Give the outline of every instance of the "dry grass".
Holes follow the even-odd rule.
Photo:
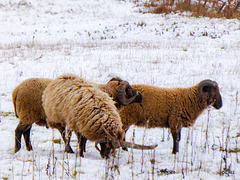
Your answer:
[[[162,14],[177,13],[190,12],[191,16],[198,17],[200,16],[212,18],[221,18],[234,19],[232,18],[240,19],[240,4],[239,0],[153,0],[147,1],[140,5],[139,0],[134,1],[138,5],[143,6],[145,10],[139,10],[143,13],[151,13]]]

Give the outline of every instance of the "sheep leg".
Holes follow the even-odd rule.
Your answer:
[[[71,147],[70,144],[70,143],[72,132],[71,130],[67,129],[67,134],[65,135],[66,139],[65,143],[64,141],[65,145],[65,152],[71,153],[75,153],[74,152]]]
[[[79,147],[79,155],[80,157],[84,157],[83,152],[86,152],[86,145],[87,139],[80,133],[76,133],[78,141]]]
[[[122,150],[127,151],[128,151],[128,148],[126,147],[122,147]],[[124,136],[123,141],[126,141],[126,138]],[[126,130],[125,131],[125,135],[126,133],[128,129]]]
[[[20,150],[21,146],[21,139],[22,135],[29,127],[29,125],[20,124],[20,122],[15,130],[15,144],[14,153],[18,152]]]
[[[86,146],[87,138],[86,138],[83,136],[81,140],[81,146],[84,152],[86,152]]]
[[[30,133],[32,125],[31,127],[30,125],[29,129],[28,129],[24,132],[23,133],[26,147],[28,151],[34,150],[32,148],[32,147],[30,139]]]
[[[177,154],[175,153],[179,152],[179,144],[181,137],[181,129],[178,133],[178,131],[171,131],[171,132],[173,139],[173,145],[172,154]]]
[[[71,131],[68,131],[67,134],[67,139],[66,136],[66,132],[65,127],[61,126],[62,125],[57,125],[56,127],[60,133],[64,142],[65,146],[65,152],[70,153],[74,153],[74,152],[71,147],[70,144],[71,135]]]

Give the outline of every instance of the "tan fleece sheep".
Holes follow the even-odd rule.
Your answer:
[[[20,113],[19,120],[20,118],[19,124],[15,131],[15,152],[18,152],[21,147],[21,137],[23,133],[26,144],[27,150],[32,150],[32,147],[30,139],[30,132],[32,124],[35,123],[41,126],[47,126],[46,120],[46,116],[42,106],[42,102],[41,98],[42,94],[46,87],[51,81],[50,79],[38,78],[32,78],[24,81],[17,86],[14,90],[12,94],[12,99],[15,112],[17,118]],[[124,81],[119,78],[113,78],[106,84],[101,84],[95,85],[99,88],[106,92],[116,101],[116,105],[119,107],[131,101],[131,103],[138,102],[142,100],[140,95],[136,91],[132,89],[128,82]],[[65,131],[65,127],[58,126],[57,129],[59,130],[66,145],[65,151],[69,153],[73,153],[71,146],[66,144]],[[126,98],[118,94],[120,93],[125,94],[125,93],[121,92],[124,90],[126,93]],[[86,143],[86,139],[82,136],[81,142]],[[124,84],[127,88],[122,88]],[[136,95],[134,99],[130,99]],[[84,151],[85,149],[85,144],[84,144]]]
[[[117,142],[111,142],[118,145],[113,145],[115,149],[120,146],[124,137],[124,133],[122,129],[122,125],[121,120],[114,102],[110,96],[106,93],[101,90],[96,86],[89,83],[75,75],[63,75],[56,79],[51,82],[44,91],[42,98],[43,104],[44,109],[47,116],[47,122],[49,126],[53,128],[62,127],[66,127],[75,132],[79,139],[80,134],[87,138],[88,140],[98,142],[103,142],[102,140],[109,136],[106,132]],[[80,145],[80,152],[82,151]],[[82,157],[84,155],[80,153]]]
[[[146,126],[149,128],[161,127],[164,128],[170,128],[173,139],[173,148],[172,153],[176,154],[179,150],[180,133],[182,128],[192,126],[195,122],[196,118],[210,105],[219,110],[222,106],[222,101],[218,85],[215,81],[205,80],[192,87],[186,88],[179,88],[167,89],[144,85],[132,85],[132,87],[142,94],[143,99],[142,103],[138,104],[133,104],[126,106],[121,109],[120,114],[123,124],[123,128],[126,132],[130,125],[140,126],[141,127]]]
[[[46,87],[51,81],[50,79],[32,78],[24,81],[17,86],[13,91],[12,96],[12,100],[16,117],[19,118],[19,123],[16,129],[15,130],[15,147],[14,151],[15,153],[19,151],[21,147],[21,139],[22,133],[24,136],[26,147],[28,151],[32,150],[32,147],[30,139],[30,131],[33,123],[36,123],[38,125],[47,127],[46,118],[46,116],[42,106],[41,96],[42,96],[43,91]]]

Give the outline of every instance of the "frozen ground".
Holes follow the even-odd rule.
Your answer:
[[[75,0],[59,1],[37,0],[11,0],[0,2],[0,84],[0,105],[1,111],[0,132],[0,178],[5,179],[127,179],[194,179],[239,179],[240,173],[239,146],[240,122],[239,96],[240,82],[240,20],[231,20],[200,18],[193,18],[174,14],[165,16],[152,14],[140,14],[134,4],[128,1],[108,0]],[[33,125],[31,135],[34,151],[30,152],[26,151],[24,142],[22,142],[22,149],[14,155],[14,131],[18,123],[13,113],[11,98],[12,89],[25,79],[33,77],[54,78],[64,73],[73,73],[94,82],[104,83],[113,76],[117,75],[133,84],[147,84],[162,87],[186,87],[194,85],[204,79],[211,79],[218,82],[223,100],[223,107],[219,110],[209,108],[198,118],[193,128],[183,129],[180,145],[180,152],[175,156],[171,154],[172,144],[172,139],[167,129],[150,129],[131,127],[127,134],[127,139],[131,141],[135,130],[134,142],[148,144],[159,144],[155,151],[117,151],[116,158],[112,158],[108,161],[102,159],[90,141],[87,145],[87,151],[84,158],[76,157],[76,154],[67,155],[63,153],[63,143],[53,143],[51,139],[60,139],[60,135],[57,131]],[[73,137],[72,147],[77,148],[76,138]],[[227,152],[220,149],[228,148]],[[220,171],[226,175],[220,176]]]

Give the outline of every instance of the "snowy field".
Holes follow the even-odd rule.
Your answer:
[[[140,14],[137,7],[131,2],[115,0],[70,0],[60,1],[38,0],[2,0],[0,4],[0,109],[1,116],[0,123],[0,178],[5,179],[120,179],[212,179],[239,179],[240,175],[240,108],[239,96],[240,82],[240,21],[219,19],[195,18],[179,15]],[[68,155],[63,152],[64,148],[62,142],[56,143],[61,138],[58,131],[34,125],[31,132],[31,138],[34,150],[30,153],[26,149],[22,140],[22,149],[14,155],[14,132],[19,120],[14,116],[11,95],[13,89],[23,80],[34,77],[55,78],[65,73],[72,73],[97,83],[106,83],[111,77],[116,75],[128,81],[132,84],[146,84],[161,87],[187,87],[192,86],[205,79],[211,79],[218,82],[223,100],[223,106],[219,111],[212,108],[206,110],[200,115],[192,128],[182,129],[182,138],[180,144],[180,151],[176,156],[172,154],[172,139],[167,129],[150,129],[131,127],[126,136],[127,140],[147,144],[158,144],[157,149],[149,151],[129,150],[130,151],[117,150],[116,155],[108,160],[102,159],[94,147],[94,143],[88,141],[87,150],[84,158],[80,158],[75,154]],[[74,135],[71,144],[75,151],[77,151],[76,137]]]

